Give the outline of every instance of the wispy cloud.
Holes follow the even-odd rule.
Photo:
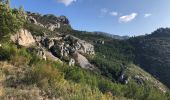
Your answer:
[[[118,12],[113,11],[109,13],[111,16],[118,16]]]
[[[143,17],[147,18],[153,15],[151,13],[147,13],[143,15],[145,16]]]
[[[108,9],[104,8],[103,7],[100,11],[102,12],[100,13],[107,13],[108,11]]]
[[[76,0],[56,0],[61,3],[62,3],[66,6],[68,6],[74,2],[78,1]]]
[[[102,8],[100,11],[100,17],[104,17],[104,15],[105,15],[118,16],[118,12],[114,11],[110,11],[106,8]]]
[[[105,16],[108,12],[108,9],[106,8],[102,8],[101,10],[100,8],[100,13],[99,17],[101,18]]]
[[[122,16],[118,19],[120,20],[118,21],[126,23],[131,21],[136,18],[136,16],[139,14],[135,13],[130,13],[132,14]]]

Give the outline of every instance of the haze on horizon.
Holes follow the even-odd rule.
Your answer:
[[[170,0],[116,0],[64,0],[11,0],[11,5],[12,7],[16,7],[23,6],[26,11],[37,12],[43,14],[47,14],[64,15],[68,17],[70,21],[71,25],[74,29],[88,31],[98,31],[105,32],[118,35],[126,35],[133,36],[140,35],[148,33],[150,33],[158,28],[163,27],[170,27],[170,12],[169,14],[170,8]]]

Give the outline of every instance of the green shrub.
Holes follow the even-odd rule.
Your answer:
[[[0,48],[0,60],[10,60],[12,56],[15,56],[17,52],[17,48],[13,45],[6,43],[1,45],[3,46],[1,47]]]

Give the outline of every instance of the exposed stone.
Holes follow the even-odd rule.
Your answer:
[[[56,37],[52,38],[46,37],[45,38],[41,38],[41,41],[42,45],[49,49],[53,46],[55,45],[59,45],[59,43],[55,43],[61,40],[63,38],[61,37]]]
[[[58,21],[64,24],[68,24],[67,25],[69,24],[69,20],[64,16],[60,16],[59,18],[58,16]]]
[[[95,67],[91,64],[90,63],[87,59],[87,58],[82,55],[81,54],[77,52],[77,53],[74,54],[77,62],[80,66],[81,68],[93,70],[94,68]]]
[[[55,23],[57,24],[49,24],[46,26],[49,30],[54,31],[57,27],[57,29],[60,28],[60,23]]]
[[[55,45],[50,48],[50,50],[54,56],[59,57],[59,58],[63,57],[63,52],[62,48],[58,45],[55,44]]]
[[[96,43],[101,44],[103,44],[104,46],[105,42],[104,40],[97,40]]]
[[[15,43],[21,46],[23,46],[27,47],[35,44],[35,41],[32,35],[28,30],[22,29],[14,35],[11,36],[11,40]]]
[[[71,47],[71,52],[78,51],[79,53],[83,53],[91,55],[95,54],[94,47],[93,45],[83,40],[81,40],[73,36],[69,35],[68,35],[64,37],[64,40],[69,43],[72,44]]]
[[[37,42],[41,42],[42,38],[41,36],[34,36],[35,41]]]
[[[122,71],[118,80],[120,80],[118,81],[124,84],[128,84],[129,80],[129,78],[126,74],[124,70],[122,70]]]
[[[60,59],[54,56],[51,52],[45,51],[45,52],[47,59],[54,61],[59,61],[57,62],[63,63]]]
[[[45,47],[49,49],[53,46],[54,46],[54,40],[47,38],[43,39],[41,42]]]
[[[69,25],[69,20],[64,16],[57,17],[57,16],[50,14],[43,15],[35,13],[27,12],[28,18],[27,16],[27,20],[34,24],[42,27],[47,28],[52,31],[54,31],[54,29],[59,28],[61,27],[61,23],[63,25]]]
[[[30,23],[37,24],[37,23],[36,19],[31,16],[28,16],[27,18]]]
[[[134,78],[138,84],[142,85],[144,83],[144,79],[138,75],[134,76]]]
[[[72,57],[69,62],[69,66],[74,66],[75,65],[75,61]]]
[[[86,42],[82,40],[78,42],[81,44],[81,49],[79,50],[80,52],[92,55],[95,54],[94,50],[94,46],[89,43]]]
[[[41,58],[42,59],[46,60],[47,59],[45,51],[43,48],[38,48],[37,51],[37,56]]]

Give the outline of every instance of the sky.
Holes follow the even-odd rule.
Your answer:
[[[148,34],[161,27],[170,27],[170,0],[11,0],[11,5],[13,8],[16,7],[20,7],[20,6],[24,7],[25,11],[37,12],[43,14],[53,14],[57,16],[63,15],[67,16],[70,21],[71,26],[76,30],[89,31],[91,32],[96,31],[106,32],[111,34],[120,35],[136,36],[146,34]]]

